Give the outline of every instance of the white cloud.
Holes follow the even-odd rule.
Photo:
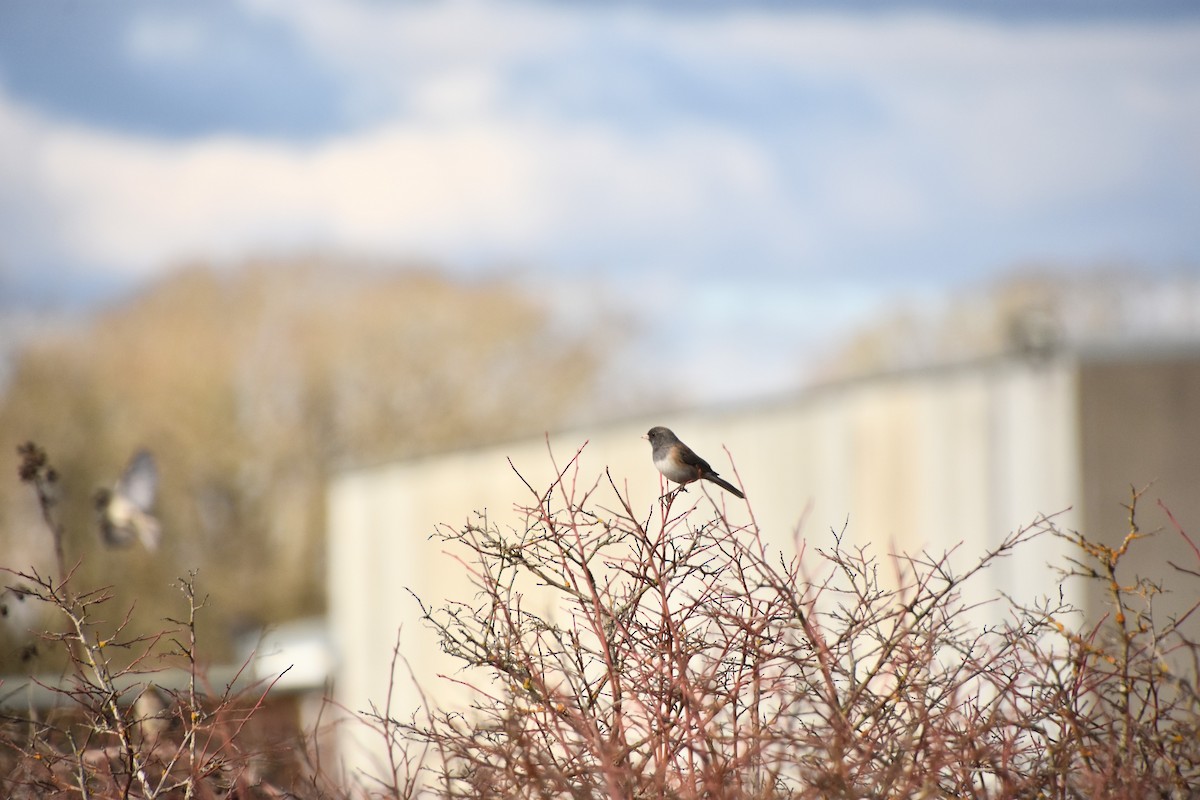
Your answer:
[[[1106,195],[1153,198],[1161,194],[1149,175],[1173,159],[1194,179],[1200,178],[1195,148],[1176,132],[1200,133],[1200,25],[1192,21],[999,24],[986,19],[918,14],[865,15],[734,8],[708,12],[640,7],[571,9],[542,3],[487,3],[471,0],[432,4],[381,4],[338,0],[297,5],[277,0],[253,0],[255,7],[295,27],[330,63],[356,77],[388,74],[397,108],[437,87],[487,86],[486,91],[456,92],[456,106],[499,118],[526,113],[553,121],[581,113],[615,128],[670,127],[698,119],[771,164],[799,216],[831,234],[870,230],[930,237],[945,223],[958,226],[996,214],[1035,218],[1053,216]],[[571,73],[571,80],[545,79],[531,98],[527,75]],[[758,99],[736,107],[743,117],[710,109],[748,96]]]
[[[762,72],[836,86],[870,104],[873,120],[863,122],[854,141],[826,143],[835,158],[871,163],[884,194],[913,200],[933,192],[939,205],[977,204],[982,212],[1048,209],[1101,192],[1121,192],[1142,182],[1150,162],[1182,155],[1196,178],[1195,148],[1179,145],[1163,150],[1164,137],[1181,130],[1200,131],[1200,26],[1195,23],[1006,25],[933,16],[812,16],[798,13],[786,18],[760,13],[684,25],[677,38],[698,63],[703,53],[718,53],[722,63],[756,63]]]
[[[744,270],[785,275],[799,268],[836,274],[867,253],[889,267],[937,254],[968,259],[962,242],[980,239],[975,262],[996,265],[1063,245],[1058,217],[1071,217],[1074,252],[1103,254],[1117,245],[1130,255],[1200,251],[1195,233],[1155,206],[1200,197],[1200,25],[1013,25],[916,15],[857,16],[762,9],[675,13],[650,7],[457,1],[438,3],[246,1],[252,13],[290,27],[312,54],[347,80],[348,103],[367,103],[378,122],[313,145],[236,136],[169,141],[85,128],[34,113],[0,93],[0,207],[23,209],[1,225],[0,256],[145,274],[179,258],[313,244],[449,260],[536,260],[552,266]],[[164,42],[196,43],[198,27],[159,19],[135,26],[134,50],[154,57]]]
[[[12,160],[7,192],[29,193],[60,212],[49,256],[142,275],[182,257],[318,244],[356,251],[396,252],[441,257],[565,253],[623,238],[644,241],[688,235],[717,208],[728,212],[776,204],[766,166],[740,143],[694,129],[678,131],[653,144],[612,129],[550,127],[490,120],[447,127],[421,122],[394,124],[310,146],[225,137],[172,143],[53,124],[0,97],[0,123],[24,154]]]

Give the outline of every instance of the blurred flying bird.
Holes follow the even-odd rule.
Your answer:
[[[136,452],[113,489],[100,488],[95,494],[95,504],[102,541],[109,547],[127,547],[137,538],[148,551],[155,551],[161,539],[161,528],[159,522],[151,513],[158,485],[158,472],[154,456],[147,450],[143,449]]]
[[[700,457],[685,444],[668,428],[657,426],[650,429],[646,435],[652,447],[652,456],[655,467],[669,480],[682,485],[703,479],[712,482],[740,498],[744,498],[744,494],[731,484],[718,476],[706,460]]]
[[[150,682],[142,690],[133,703],[133,721],[143,743],[152,748],[159,744],[161,739],[171,728],[175,718],[170,709],[171,695]]]
[[[1,638],[11,645],[19,655],[22,662],[26,662],[37,656],[37,638],[35,632],[39,627],[39,621],[41,606],[36,600],[30,589],[23,585],[12,585],[0,589],[0,630],[3,634]]]

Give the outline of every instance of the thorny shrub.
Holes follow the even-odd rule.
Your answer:
[[[197,616],[206,602],[197,593],[194,572],[177,581],[184,600],[178,618],[164,620],[169,627],[149,635],[128,632],[129,614],[115,622],[107,617],[112,594],[108,588],[77,588],[64,554],[63,532],[56,515],[57,477],[43,450],[29,443],[20,447],[19,477],[36,491],[45,524],[54,541],[57,575],[47,576],[35,571],[8,571],[9,592],[23,603],[43,603],[56,611],[56,627],[42,634],[39,649],[65,654],[63,675],[36,679],[36,685],[55,699],[49,708],[32,703],[22,712],[13,700],[27,693],[0,684],[0,699],[6,701],[0,715],[0,798],[86,798],[96,800],[123,798],[307,798],[343,796],[320,771],[311,749],[290,741],[265,739],[259,722],[270,685],[252,684],[239,673],[222,688],[209,688],[197,649]]]
[[[946,557],[899,555],[881,559],[833,534],[830,546],[787,558],[767,548],[756,525],[732,526],[719,507],[674,490],[648,512],[636,512],[610,475],[588,487],[570,463],[546,491],[530,490],[521,528],[504,532],[486,520],[437,534],[470,572],[478,595],[441,607],[419,606],[447,652],[461,662],[475,698],[468,709],[377,710],[372,717],[392,748],[392,774],[381,781],[392,797],[414,793],[414,778],[432,795],[457,798],[980,798],[1191,797],[1200,791],[1200,709],[1196,692],[1197,642],[1185,636],[1185,619],[1152,619],[1153,584],[1121,574],[1121,561],[1142,535],[1135,524],[1136,492],[1130,505],[1130,537],[1112,549],[1043,518],[1010,536],[966,571],[952,573]],[[1048,535],[1074,541],[1078,557],[1063,565],[1063,578],[1100,581],[1114,606],[1108,620],[1080,632],[1081,615],[1055,596],[1032,608],[1004,599],[991,627],[973,627],[964,613],[963,589],[987,566]],[[1188,580],[1200,577],[1194,566],[1176,568]]]
[[[516,798],[1119,798],[1191,798],[1200,784],[1200,702],[1196,690],[1200,647],[1187,631],[1194,608],[1170,620],[1153,616],[1157,584],[1125,573],[1122,562],[1146,537],[1136,522],[1137,492],[1129,504],[1129,535],[1116,546],[1105,546],[1044,518],[1011,536],[964,571],[952,572],[948,556],[875,555],[833,534],[829,546],[785,556],[768,548],[755,524],[736,525],[693,492],[669,492],[648,512],[637,513],[611,476],[587,486],[571,462],[544,492],[529,486],[522,527],[504,532],[486,520],[437,534],[471,572],[477,595],[442,607],[419,606],[445,651],[459,660],[476,697],[470,708],[381,709],[364,717],[388,743],[388,773],[354,790],[327,777],[314,750],[249,735],[268,689],[208,691],[197,654],[194,619],[203,606],[191,575],[180,581],[185,610],[160,634],[137,636],[97,615],[110,594],[73,587],[54,514],[54,476],[39,448],[22,450],[21,477],[36,489],[58,553],[58,575],[17,574],[23,592],[56,608],[63,623],[43,644],[66,650],[71,678],[52,688],[65,702],[51,712],[5,713],[0,720],[0,792],[5,797],[138,798],[379,797]],[[1035,607],[1008,602],[991,627],[973,627],[963,596],[982,569],[1047,535],[1073,542],[1076,556],[1062,566],[1063,579],[1094,581],[1106,591],[1111,608],[1103,620],[1082,628],[1080,613],[1053,596]],[[1197,557],[1194,564],[1169,566],[1194,587],[1200,576],[1200,551],[1179,524],[1175,528]],[[287,785],[263,773],[265,762],[287,756],[296,762]],[[163,666],[177,666],[187,678],[168,692],[154,686]]]

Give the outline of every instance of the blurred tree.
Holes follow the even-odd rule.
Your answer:
[[[210,593],[209,633],[223,639],[222,626],[315,613],[323,607],[324,498],[327,475],[336,464],[375,461],[540,432],[563,424],[589,402],[603,356],[587,324],[566,323],[535,298],[505,280],[455,281],[434,272],[313,258],[302,261],[261,261],[230,269],[191,266],[70,330],[32,342],[17,356],[0,407],[0,440],[9,465],[0,476],[0,566],[40,569],[52,575],[53,553],[33,499],[16,478],[16,445],[30,438],[45,447],[61,476],[60,514],[66,530],[68,563],[85,556],[77,579],[87,585],[113,584],[123,605],[136,600],[135,626],[162,628],[162,602],[176,577],[198,566],[201,587]],[[97,537],[91,499],[94,488],[114,482],[131,454],[140,445],[155,451],[162,476],[157,506],[165,534],[159,552],[102,549]],[[0,647],[0,672],[13,666],[14,647]]]
[[[1010,352],[1044,355],[1057,347],[1083,343],[1112,342],[1140,338],[1200,337],[1200,278],[1194,270],[1158,274],[1130,267],[1114,266],[1074,271],[1042,265],[1030,265],[1011,271],[992,283],[955,293],[942,303],[923,306],[901,306],[845,340],[815,372],[824,381],[878,371],[908,368]]]

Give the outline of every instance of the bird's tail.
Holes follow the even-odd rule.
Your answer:
[[[162,535],[161,525],[157,518],[148,513],[137,514],[134,520],[134,527],[138,538],[147,551],[152,552],[156,551],[160,543]]]
[[[744,494],[737,488],[714,473],[710,472],[702,476],[707,480],[711,481],[727,491],[733,494],[740,499],[744,499]]]

